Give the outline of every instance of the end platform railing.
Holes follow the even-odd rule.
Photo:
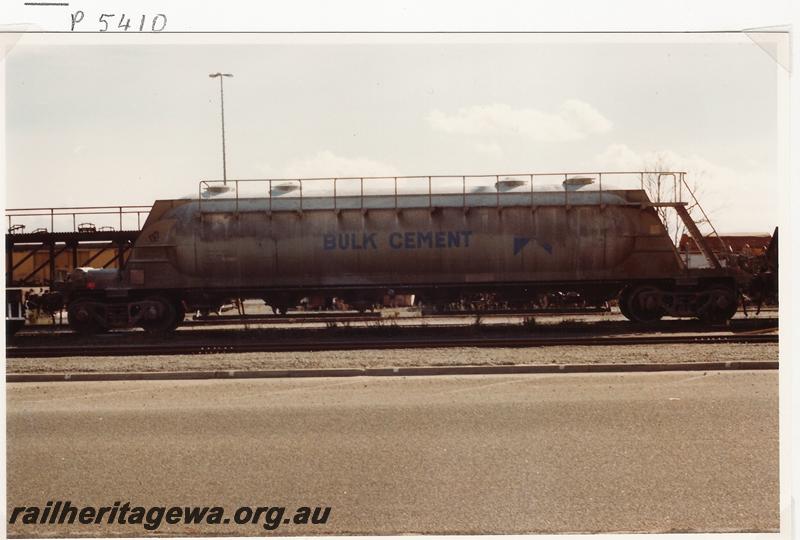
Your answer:
[[[140,230],[149,213],[151,206],[137,205],[119,205],[113,206],[40,207],[36,208],[15,208],[6,210],[7,226],[7,234],[49,233],[68,232],[92,232],[114,230]]]

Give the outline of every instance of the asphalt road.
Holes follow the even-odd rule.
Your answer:
[[[7,384],[7,516],[15,506],[45,505],[46,501],[69,500],[76,506],[111,506],[116,500],[142,506],[205,505],[224,507],[228,517],[240,506],[331,506],[327,524],[279,526],[272,534],[295,535],[358,533],[484,533],[654,531],[775,531],[779,525],[778,372],[743,372],[387,378]],[[140,536],[148,533],[139,525],[21,525],[9,525],[10,536]],[[259,524],[161,525],[159,535],[261,535],[270,533]]]

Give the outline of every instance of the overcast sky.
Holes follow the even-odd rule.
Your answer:
[[[778,222],[777,160],[778,66],[768,54],[744,35],[676,36],[642,36],[575,38],[561,36],[469,38],[463,36],[355,38],[342,36],[308,39],[287,36],[246,44],[142,44],[98,45],[42,44],[43,37],[27,34],[5,58],[7,207],[140,204],[196,192],[198,179],[222,178],[218,81],[207,78],[210,72],[227,71],[235,76],[225,81],[228,178],[329,176],[463,174],[564,171],[635,170],[660,164],[689,172],[690,179],[700,185],[700,198],[720,231],[771,231]]]

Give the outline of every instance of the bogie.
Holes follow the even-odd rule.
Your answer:
[[[629,286],[623,289],[619,296],[619,307],[622,314],[631,321],[643,323],[653,323],[667,315],[675,317],[693,317],[708,323],[716,324],[724,322],[733,317],[738,309],[737,292],[733,284],[711,283],[684,290],[652,284]]]

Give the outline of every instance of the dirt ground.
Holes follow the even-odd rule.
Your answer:
[[[440,348],[342,351],[251,353],[192,355],[79,358],[81,357],[7,359],[7,373],[144,372],[198,370],[246,370],[386,367],[465,365],[639,363],[757,361],[778,361],[778,344],[681,344],[677,345],[581,346],[559,346],[518,348]]]

